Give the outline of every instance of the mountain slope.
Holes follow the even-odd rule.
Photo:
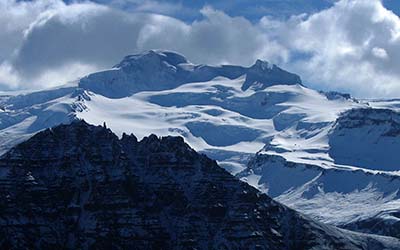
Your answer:
[[[400,219],[398,215],[400,206],[400,174],[398,165],[399,125],[399,114],[393,110],[383,109],[361,108],[343,112],[336,121],[329,126],[324,137],[325,149],[316,149],[306,154],[301,153],[304,148],[297,139],[293,142],[299,144],[300,148],[293,148],[277,151],[273,141],[257,154],[250,162],[245,170],[238,174],[239,177],[257,187],[283,203],[314,218],[327,223],[364,232],[375,233],[400,237]],[[282,147],[284,141],[280,138],[281,142],[277,146]]]
[[[389,174],[366,172],[360,169],[356,170],[332,168],[325,169],[315,165],[291,162],[280,156],[264,154],[257,154],[250,162],[247,169],[237,175],[243,180],[253,184],[279,201],[298,211],[302,212],[319,221],[364,232],[400,237],[399,231],[400,227],[398,212],[400,205],[398,190],[400,185],[400,178]]]
[[[400,157],[398,153],[400,149],[399,141],[400,129],[400,114],[395,111],[387,109],[357,109],[345,113],[337,120],[333,130],[329,136],[329,140],[330,148],[329,153],[336,163],[340,164],[363,167],[363,168],[390,171],[400,170]]]
[[[256,84],[258,88],[264,88],[273,84],[301,84],[301,79],[296,75],[283,70],[278,67],[259,60],[252,66],[248,68],[239,66],[225,65],[218,66],[198,65],[191,64],[184,56],[168,51],[152,50],[145,53],[125,57],[120,63],[114,66],[111,70],[95,73],[83,78],[79,81],[79,86],[107,97],[116,98],[126,97],[141,91],[150,91],[170,89],[177,87],[185,83],[209,81],[216,77],[224,77],[233,79],[246,74],[246,79],[241,88],[246,89]]]
[[[124,132],[134,133],[140,139],[150,134],[182,136],[192,147],[214,159],[224,168],[285,204],[321,221],[362,231],[399,237],[398,208],[399,199],[397,184],[399,180],[398,151],[398,100],[356,100],[346,94],[314,91],[301,84],[300,77],[263,61],[257,61],[252,67],[194,65],[177,53],[166,51],[150,51],[142,54],[127,56],[112,69],[94,73],[66,86],[38,92],[0,96],[0,153],[4,153],[15,144],[25,140],[37,132],[60,123],[68,123],[78,118],[84,119],[91,124],[107,124],[119,137]],[[371,225],[370,221],[379,222],[377,226]]]
[[[120,139],[107,128],[91,126],[81,120],[68,125],[63,125],[41,132],[22,144],[18,145],[0,159],[0,197],[3,202],[0,206],[0,245],[2,249],[111,249],[124,249],[128,248],[143,249],[211,249],[367,249],[396,249],[400,247],[400,241],[394,238],[373,236],[355,233],[316,223],[281,205],[245,183],[239,181],[208,158],[195,152],[178,137],[157,138],[154,134],[139,141],[132,135],[125,135]]]

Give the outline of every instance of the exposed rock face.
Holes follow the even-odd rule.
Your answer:
[[[354,98],[351,97],[351,95],[347,93],[343,93],[335,91],[327,91],[329,92],[320,91],[320,93],[325,95],[326,96],[328,100],[352,100],[358,102],[358,100]]]
[[[283,206],[246,184],[236,179],[204,155],[199,155],[178,137],[157,138],[154,134],[139,142],[133,135],[125,135],[120,139],[107,128],[89,125],[81,120],[68,125],[62,125],[39,133],[27,141],[15,147],[0,159],[0,249],[7,249],[398,249],[400,244],[397,240],[356,234],[314,222]]]
[[[392,171],[400,170],[400,157],[399,153],[400,147],[400,114],[395,111],[387,109],[381,109],[366,108],[362,109],[353,109],[344,113],[338,118],[334,127],[330,133],[329,138],[330,149],[329,153],[336,163],[346,165],[356,166],[370,169]]]
[[[273,85],[281,84],[285,85],[286,84],[290,85],[297,84],[301,84],[302,82],[299,76],[295,74],[286,71],[280,68],[274,64],[269,64],[267,61],[257,60],[255,64],[246,70],[246,80],[243,85],[241,89],[245,90],[251,87],[256,90],[263,89]]]
[[[360,128],[366,126],[374,126],[387,125],[391,130],[387,132],[384,136],[395,136],[400,135],[400,115],[398,112],[388,109],[361,108],[363,109],[352,109],[342,114],[336,121],[338,129],[343,129]]]
[[[362,220],[350,223],[344,226],[343,228],[360,232],[369,233],[392,236],[393,237],[400,238],[400,213],[399,209],[393,209],[393,212],[383,212],[381,217],[385,216],[387,218],[383,219],[378,217],[373,218],[369,218]]]

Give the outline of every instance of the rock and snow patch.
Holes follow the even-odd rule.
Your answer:
[[[363,232],[362,225],[368,225],[367,219],[392,220],[393,208],[397,203],[396,189],[386,181],[391,180],[395,183],[400,169],[397,165],[399,140],[397,135],[399,100],[356,100],[344,94],[318,92],[304,86],[297,75],[287,72],[274,65],[259,61],[249,68],[230,65],[213,66],[192,64],[181,55],[167,51],[150,51],[146,53],[126,57],[112,69],[91,74],[67,86],[29,93],[12,94],[0,96],[0,153],[46,128],[80,118],[92,124],[106,124],[121,137],[124,132],[135,134],[140,140],[150,134],[182,136],[192,147],[214,158],[233,174],[239,173],[244,180],[276,197],[281,201],[323,221],[340,225],[346,220],[353,221],[352,227]],[[247,164],[257,151],[260,155],[275,156],[265,160],[260,171]],[[357,206],[367,206],[372,208],[359,211],[353,206],[352,199]],[[359,186],[343,190],[347,183],[359,183]],[[335,200],[339,201],[337,206],[330,206]],[[359,218],[364,224],[355,224]],[[362,204],[363,198],[369,202]]]

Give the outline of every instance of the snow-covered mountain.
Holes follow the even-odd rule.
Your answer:
[[[0,159],[0,197],[2,201],[0,208],[0,249],[221,249],[396,249],[400,247],[400,239],[356,233],[315,222],[280,204],[254,188],[238,180],[217,165],[215,161],[197,153],[186,144],[181,137],[159,137],[152,135],[139,141],[134,135],[124,135],[120,139],[106,127],[89,125],[81,120],[68,125],[63,125],[40,132],[29,140],[18,145]]]
[[[116,98],[126,97],[141,91],[150,91],[163,90],[175,88],[185,83],[210,81],[216,77],[224,77],[230,79],[234,79],[245,74],[245,80],[241,88],[245,90],[254,85],[262,89],[277,83],[292,84],[301,84],[300,77],[285,71],[276,66],[263,61],[259,60],[251,67],[247,68],[239,66],[223,65],[214,67],[205,65],[195,65],[189,62],[186,58],[179,54],[167,51],[150,51],[143,54],[127,56],[118,64],[113,67],[113,69],[95,73],[83,78],[79,82],[79,86],[107,97]]]
[[[0,159],[0,217],[0,249],[198,249],[261,249],[292,250],[303,249],[362,250],[399,249],[400,239],[351,232],[316,222],[280,204],[251,186],[240,181],[218,166],[215,161],[197,153],[186,144],[181,137],[159,137],[151,135],[139,141],[134,135],[123,135],[120,139],[106,127],[89,125],[83,121],[77,121],[67,125],[61,125],[41,132],[11,150]]]
[[[126,57],[112,69],[92,74],[62,87],[30,93],[6,94],[0,97],[0,137],[1,153],[43,129],[79,118],[93,124],[105,124],[122,137],[122,132],[131,132],[141,139],[149,134],[182,136],[191,146],[216,160],[227,170],[283,203],[321,221],[361,231],[400,237],[400,198],[397,192],[400,186],[399,157],[397,153],[400,146],[398,110],[400,106],[398,100],[356,100],[347,95],[334,92],[319,92],[305,87],[297,75],[287,72],[274,65],[259,60],[251,67],[225,65],[219,66],[194,65],[177,53],[166,51],[150,51],[146,53]]]

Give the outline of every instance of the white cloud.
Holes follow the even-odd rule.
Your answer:
[[[139,51],[155,48],[170,49],[175,50],[182,53],[195,62],[213,64],[228,63],[246,65],[250,65],[258,58],[268,59],[275,62],[279,62],[284,61],[287,56],[285,49],[273,41],[269,40],[268,36],[246,19],[242,17],[231,17],[220,11],[215,10],[210,7],[206,7],[201,10],[204,20],[196,21],[189,25],[175,20],[165,20],[148,24],[142,28],[138,41],[138,47]]]
[[[162,2],[151,0],[111,0],[109,3],[110,6],[127,11],[141,12],[145,12],[161,14],[168,15],[173,15],[180,11],[184,9],[183,3],[176,3]]]
[[[377,47],[374,47],[372,50],[372,54],[378,58],[383,59],[387,59],[388,57],[388,55],[385,49]]]
[[[306,83],[320,89],[332,89],[348,91],[358,96],[400,96],[400,70],[397,66],[400,62],[400,18],[385,8],[379,0],[342,0],[335,3],[333,7],[315,14],[295,16],[285,21],[264,17],[257,23],[253,23],[243,17],[232,17],[211,7],[205,7],[200,11],[204,18],[190,23],[186,23],[175,18],[149,13],[129,13],[109,7],[88,2],[75,3],[67,5],[60,0],[38,0],[26,3],[4,0],[0,4],[0,10],[4,18],[0,17],[0,27],[7,31],[0,35],[2,42],[0,46],[0,82],[14,88],[25,88],[53,85],[60,82],[73,79],[91,71],[109,67],[118,62],[125,55],[155,48],[177,50],[194,62],[215,64],[226,63],[249,65],[259,58],[277,63],[300,74]],[[159,7],[159,2],[146,0],[133,0],[144,12]],[[179,6],[164,6],[165,13],[173,13]]]
[[[400,96],[400,70],[397,66],[400,62],[400,20],[398,16],[383,7],[382,3],[378,0],[341,0],[331,8],[309,16],[298,18],[294,18],[291,22],[283,23],[276,32],[288,35],[279,37],[280,41],[288,47],[292,54],[298,53],[306,55],[296,61],[292,60],[286,65],[291,69],[301,73],[303,77],[315,87],[323,89],[338,89],[352,92],[358,96]]]
[[[18,88],[20,84],[20,80],[17,73],[14,70],[12,66],[7,62],[2,62],[4,63],[0,64],[0,89],[3,90],[17,89]]]
[[[268,36],[243,17],[232,17],[208,7],[202,9],[203,19],[189,24],[174,18],[155,14],[138,13],[132,14],[96,4],[90,3],[78,3],[70,5],[62,5],[56,9],[49,10],[38,16],[25,31],[25,36],[15,55],[10,61],[14,67],[12,71],[8,70],[5,72],[13,72],[18,74],[20,84],[25,86],[52,85],[54,84],[41,81],[54,79],[57,74],[61,77],[58,82],[69,79],[70,74],[66,74],[62,71],[69,65],[91,65],[87,69],[99,69],[109,67],[116,63],[125,55],[155,48],[175,50],[184,54],[194,62],[216,64],[222,63],[251,64],[258,58],[268,59],[277,62],[283,61],[287,56],[283,47],[273,41],[268,41]],[[44,77],[50,73],[53,77]]]
[[[27,2],[23,1],[17,2],[14,0],[1,0],[0,5],[0,62],[9,57],[13,54],[15,49],[20,45],[23,39],[23,34],[24,30],[28,28],[31,23],[44,11],[48,9],[52,9],[56,8],[64,3],[59,1],[49,0],[46,1],[42,0],[31,2]]]

